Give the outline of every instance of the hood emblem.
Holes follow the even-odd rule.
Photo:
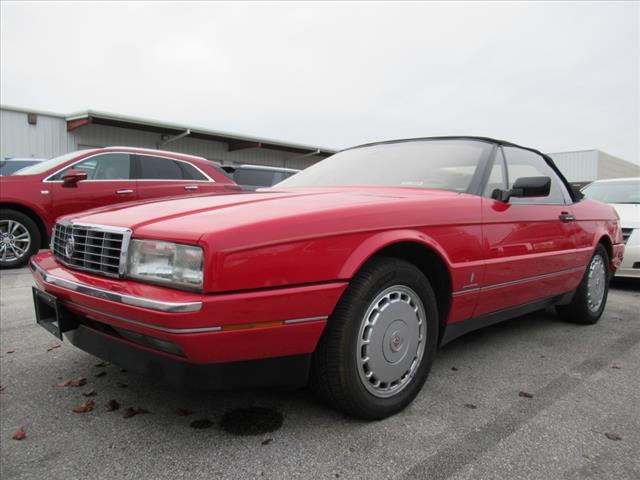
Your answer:
[[[72,257],[75,251],[75,240],[73,236],[74,235],[72,235],[68,237],[68,238],[65,245],[65,253],[67,257]]]

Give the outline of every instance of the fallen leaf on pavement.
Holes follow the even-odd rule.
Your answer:
[[[95,377],[99,378],[102,377],[103,377],[107,375],[107,372],[105,371],[101,371],[97,373],[96,372]]]
[[[454,371],[458,371],[458,368],[456,367],[451,367],[451,370]]]
[[[622,436],[619,435],[619,434],[611,432],[608,432],[604,435],[609,439],[614,441],[618,441],[622,440]]]
[[[273,438],[268,438],[261,442],[262,445],[267,445],[273,442]]]
[[[130,418],[138,414],[145,414],[149,413],[149,411],[143,408],[133,407],[127,407],[124,411],[123,418]]]
[[[26,432],[23,426],[20,426],[17,431],[13,434],[12,438],[15,440],[22,440],[26,438],[27,438]]]
[[[613,363],[610,367],[610,368],[615,369],[620,369],[622,368],[621,364],[617,363]]]
[[[102,368],[106,367],[110,364],[107,362],[101,362],[99,363],[94,365],[95,367]]]
[[[71,387],[69,386],[77,387],[81,386],[86,385],[87,381],[86,378],[82,377],[81,378],[75,379],[70,379],[58,384],[57,386],[60,387]]]
[[[114,411],[119,409],[120,407],[119,403],[114,399],[112,399],[107,403],[106,410],[108,412]]]
[[[82,396],[85,397],[94,397],[99,393],[94,390],[90,390],[87,392],[82,392]]]
[[[95,404],[95,402],[94,401],[90,399],[85,402],[84,403],[73,408],[72,411],[75,413],[84,413],[92,411]]]
[[[15,349],[11,349],[9,350],[5,353],[10,354],[15,353],[16,350]]]
[[[467,404],[464,404],[464,407],[471,409],[477,409],[477,405],[469,403],[465,403]]]
[[[518,394],[519,397],[528,398],[533,398],[534,395],[531,393],[524,391],[520,391]]]
[[[61,347],[61,343],[54,343],[47,349],[47,353],[48,352]]]
[[[184,409],[180,408],[182,409],[177,409],[176,412],[178,416],[188,416],[194,414],[195,412],[191,410],[187,409]]]
[[[209,428],[213,426],[213,422],[211,420],[207,419],[201,419],[191,422],[190,427],[196,429],[205,429]]]
[[[6,388],[6,386],[0,386],[0,392],[4,391]]]

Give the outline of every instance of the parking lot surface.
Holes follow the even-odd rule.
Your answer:
[[[32,278],[27,269],[3,271],[0,277],[0,350],[1,479],[161,478],[296,478],[561,479],[640,479],[640,285],[614,283],[603,318],[594,327],[562,323],[550,309],[471,333],[441,348],[425,387],[410,408],[384,421],[366,423],[346,418],[321,404],[306,390],[290,392],[267,390],[199,393],[170,390],[96,359],[64,342],[58,348],[56,338],[35,324],[31,295]],[[96,402],[92,410],[81,414],[71,411],[89,400]],[[86,378],[87,385],[60,387],[66,380]],[[11,438],[21,425],[28,436],[19,442]],[[237,408],[262,407],[258,410],[228,415]],[[271,432],[248,435],[261,427]]]

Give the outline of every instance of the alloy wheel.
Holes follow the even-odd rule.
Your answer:
[[[589,310],[593,312],[597,312],[601,306],[604,298],[606,287],[607,278],[606,267],[603,258],[599,255],[595,255],[592,260],[589,266],[587,285],[587,302]]]
[[[32,239],[30,234],[25,225],[15,220],[0,220],[0,263],[12,263],[21,259],[27,254],[30,248]]]

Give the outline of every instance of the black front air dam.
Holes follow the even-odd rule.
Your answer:
[[[279,387],[300,387],[306,384],[308,377],[311,355],[309,354],[236,362],[213,364],[194,364],[165,355],[153,353],[145,349],[139,348],[81,324],[77,328],[64,334],[65,338],[75,346],[101,359],[145,376],[152,381],[176,388],[207,390],[274,386]]]

